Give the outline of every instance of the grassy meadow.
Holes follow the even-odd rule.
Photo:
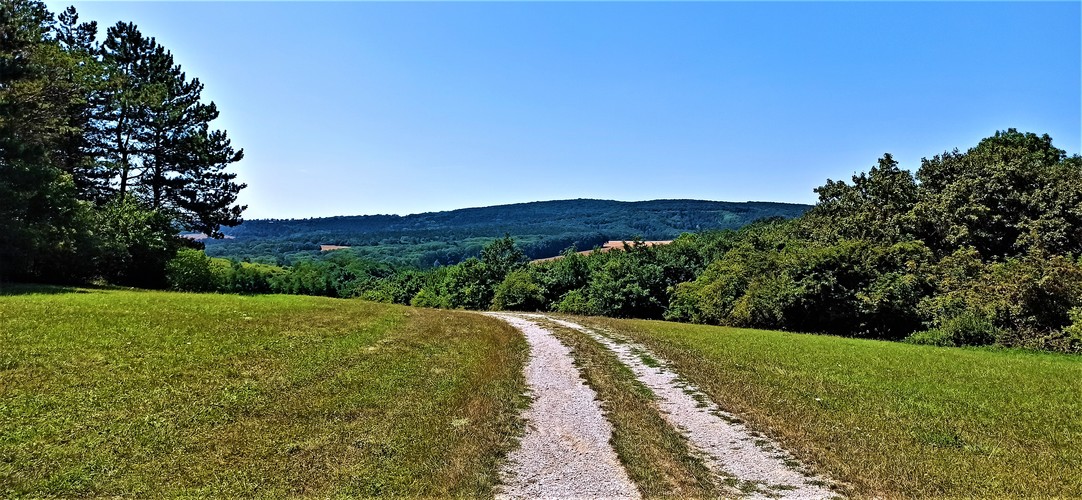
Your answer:
[[[84,496],[311,497],[388,495],[490,495],[500,457],[511,447],[519,425],[516,414],[525,404],[522,368],[526,353],[526,341],[504,322],[474,314],[418,309],[356,301],[293,296],[244,296],[9,287],[0,301],[0,497]]]
[[[1008,350],[944,348],[825,336],[647,321],[575,318],[584,324],[624,335],[651,348],[724,408],[745,418],[750,426],[776,438],[803,459],[848,484],[858,496],[909,497],[950,496],[959,497],[1082,497],[1082,357]]]

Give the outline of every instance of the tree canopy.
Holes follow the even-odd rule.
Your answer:
[[[134,24],[121,22],[109,28],[100,42],[96,22],[81,23],[73,6],[54,16],[40,1],[15,0],[0,3],[0,278],[69,281],[98,277],[133,282],[132,278],[108,272],[112,262],[145,258],[163,264],[182,243],[176,236],[181,231],[200,231],[214,237],[221,237],[221,227],[239,225],[244,207],[236,204],[237,193],[244,188],[226,168],[243,157],[243,152],[233,148],[225,131],[213,129],[211,122],[219,116],[215,104],[202,102],[202,83],[186,75],[171,53],[152,38],[144,36]],[[115,232],[124,227],[158,233],[160,255],[151,257],[123,242],[147,241]],[[163,276],[163,266],[155,263],[153,272]],[[137,282],[162,282],[142,276]],[[137,219],[146,223],[133,226],[127,223]]]

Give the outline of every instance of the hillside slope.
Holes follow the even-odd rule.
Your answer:
[[[696,200],[659,200],[636,202],[578,199],[515,204],[398,216],[394,215],[344,216],[328,218],[251,220],[225,232],[230,239],[206,242],[209,255],[286,262],[305,256],[318,255],[320,244],[349,246],[351,251],[376,260],[423,267],[457,262],[478,252],[484,243],[507,234],[513,236],[531,258],[550,257],[570,246],[587,249],[609,240],[639,238],[660,240],[671,239],[685,232],[737,228],[764,217],[797,217],[811,207],[807,205],[767,202],[727,202]]]

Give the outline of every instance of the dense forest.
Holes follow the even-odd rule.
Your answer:
[[[670,240],[683,233],[719,229],[735,229],[760,219],[774,217],[792,218],[803,214],[811,206],[795,204],[760,202],[739,203],[695,200],[660,200],[637,202],[580,199],[526,203],[399,216],[395,215],[350,216],[291,220],[251,220],[223,231],[227,238],[207,241],[206,253],[211,256],[289,266],[303,260],[320,257],[320,244],[350,246],[347,251],[361,258],[403,266],[426,268],[457,263],[480,254],[482,247],[496,238],[510,234],[527,256],[534,259],[554,256],[571,246],[587,250],[606,241],[639,238],[650,240]]]
[[[1074,352],[1082,349],[1082,159],[1055,148],[1050,137],[1010,130],[992,135],[965,152],[955,150],[924,159],[915,173],[901,168],[889,154],[848,182],[829,180],[815,190],[820,200],[808,213],[794,219],[769,218],[741,228],[684,234],[664,247],[629,243],[624,250],[580,255],[569,247],[560,259],[533,264],[511,237],[498,238],[461,263],[426,270],[396,267],[337,252],[323,260],[302,261],[289,268],[211,258],[196,250],[185,250],[169,266],[173,287],[188,290],[319,294],[442,308],[536,310],[620,317],[648,318],[895,340],[950,346],[991,345]]]
[[[244,188],[226,168],[243,157],[242,151],[233,149],[227,134],[210,126],[219,115],[215,104],[202,101],[203,84],[186,74],[170,52],[152,38],[142,34],[134,24],[120,22],[106,30],[101,38],[96,23],[81,23],[74,7],[55,15],[41,2],[16,0],[0,2],[0,280],[79,282],[94,280],[148,287],[165,286],[164,266],[187,241],[178,237],[179,231],[196,231],[219,237],[221,227],[239,224],[243,207],[236,204],[237,193]]]

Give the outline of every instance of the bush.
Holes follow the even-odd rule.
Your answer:
[[[1050,339],[1049,346],[1052,350],[1071,353],[1082,353],[1082,307],[1076,307],[1070,311],[1070,316],[1072,323],[1063,329],[1060,335]]]
[[[410,301],[410,305],[416,307],[441,308],[447,308],[447,304],[444,298],[430,288],[426,287],[420,290],[414,298]]]
[[[142,206],[131,198],[109,203],[96,212],[96,230],[100,243],[97,267],[103,279],[111,283],[148,288],[163,288],[167,286],[166,267],[181,246],[177,231],[169,217],[162,213]]]
[[[990,318],[977,314],[967,312],[946,321],[941,328],[952,340],[956,346],[977,346],[993,344],[1002,335],[1001,331]]]
[[[1058,339],[1072,321],[1072,311],[1082,306],[1082,266],[1068,258],[1036,251],[1019,258],[982,265],[973,250],[963,250],[945,258],[938,264],[934,279],[938,283],[937,293],[921,302],[921,309],[933,327],[943,329],[955,323],[968,321],[968,315],[986,319],[995,326],[995,342],[1003,346],[1045,349],[1047,345],[1066,342]]]
[[[207,292],[216,290],[215,283],[215,278],[211,270],[211,259],[202,251],[184,248],[179,250],[176,256],[167,263],[166,270],[166,278],[169,288],[174,290],[192,292]]]
[[[981,346],[993,344],[1002,334],[1001,330],[995,325],[991,318],[973,312],[968,311],[944,321],[941,327],[913,334],[906,338],[906,342],[917,344],[944,346]]]
[[[218,283],[227,283],[227,290],[234,293],[250,294],[271,293],[272,285],[281,274],[285,273],[282,268],[265,264],[260,264],[244,262],[235,262],[228,265],[226,279]]]
[[[493,309],[501,310],[536,311],[542,309],[544,298],[541,287],[535,282],[529,270],[521,269],[509,273],[496,289],[493,301]]]
[[[588,315],[593,313],[593,312],[583,290],[572,290],[563,296],[559,302],[555,306],[555,310],[562,313]]]

